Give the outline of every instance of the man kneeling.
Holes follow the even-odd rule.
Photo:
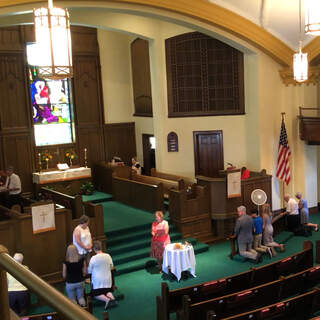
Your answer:
[[[235,228],[234,232],[238,242],[239,254],[244,257],[253,260],[257,263],[262,262],[262,255],[253,249],[252,250],[253,240],[253,233],[254,227],[252,218],[246,214],[246,206],[241,206],[237,208],[238,218],[236,222]]]

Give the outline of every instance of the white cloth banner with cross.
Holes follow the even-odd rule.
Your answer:
[[[42,205],[32,206],[32,218],[33,232],[34,234],[44,232],[55,230],[55,216],[54,203],[49,203],[51,204],[46,204]]]

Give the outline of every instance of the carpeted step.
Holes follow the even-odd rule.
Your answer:
[[[133,251],[140,248],[144,248],[150,246],[151,239],[151,235],[148,233],[145,237],[139,238],[134,237],[128,241],[122,242],[116,241],[118,242],[111,242],[111,245],[109,240],[106,241],[107,250],[110,255],[112,256],[126,252],[131,251]],[[181,234],[178,232],[171,232],[170,235],[171,241],[176,241],[181,238]]]
[[[119,275],[139,270],[144,269],[153,268],[156,264],[156,260],[153,259],[148,256],[146,257],[130,261],[116,265],[115,263],[116,271],[116,275]],[[200,254],[200,253],[208,251],[209,247],[207,244],[199,243],[197,243],[193,245],[195,254]],[[192,243],[195,241],[189,238],[189,242]]]
[[[107,245],[108,247],[112,247],[115,245],[122,244],[122,243],[134,241],[138,239],[149,239],[151,230],[149,223],[146,228],[141,228],[125,232],[117,232],[107,233],[106,235],[107,241]],[[178,233],[176,227],[170,227],[170,233],[169,231],[170,236],[175,234]],[[180,236],[181,238],[181,233]]]

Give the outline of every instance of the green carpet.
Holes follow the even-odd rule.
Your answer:
[[[230,246],[229,242],[224,242],[210,246],[208,251],[196,255],[196,279],[191,276],[182,278],[178,283],[174,278],[164,274],[159,274],[154,266],[151,265],[146,268],[128,273],[116,275],[115,280],[119,292],[124,295],[124,299],[119,301],[118,306],[109,310],[109,314],[110,320],[147,320],[156,318],[156,296],[160,294],[161,282],[167,282],[170,290],[217,279],[247,270],[253,266],[259,266],[282,259],[302,249],[302,242],[305,240],[310,240],[314,242],[320,239],[320,232],[313,232],[313,236],[308,238],[294,236],[288,232],[283,232],[274,238],[278,243],[285,242],[287,251],[280,253],[272,259],[265,257],[262,263],[255,265],[246,261],[241,256],[235,256],[233,260],[229,260]],[[148,234],[144,231],[149,229],[150,225],[154,218],[153,214],[136,209],[112,201],[102,202],[104,213],[104,223],[107,239],[107,252],[109,249],[115,262],[118,254],[121,254],[123,248],[130,244],[130,237],[136,238],[137,243],[141,244],[143,250],[150,242],[145,240]],[[93,307],[94,315],[101,320],[104,309],[104,304],[95,300]],[[310,215],[311,222],[320,224],[320,214]],[[173,225],[170,233],[173,237],[177,232]],[[120,265],[115,264],[115,268],[121,268]],[[175,315],[171,314],[171,319],[175,319]],[[121,243],[120,238],[126,239]]]
[[[83,202],[88,201],[90,201],[94,203],[99,203],[104,201],[108,201],[112,199],[112,195],[97,191],[94,191],[92,195],[82,195],[82,198]]]

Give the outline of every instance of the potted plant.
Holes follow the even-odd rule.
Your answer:
[[[86,195],[90,195],[93,194],[94,189],[94,185],[90,182],[86,182],[82,184],[80,188],[82,194]]]

